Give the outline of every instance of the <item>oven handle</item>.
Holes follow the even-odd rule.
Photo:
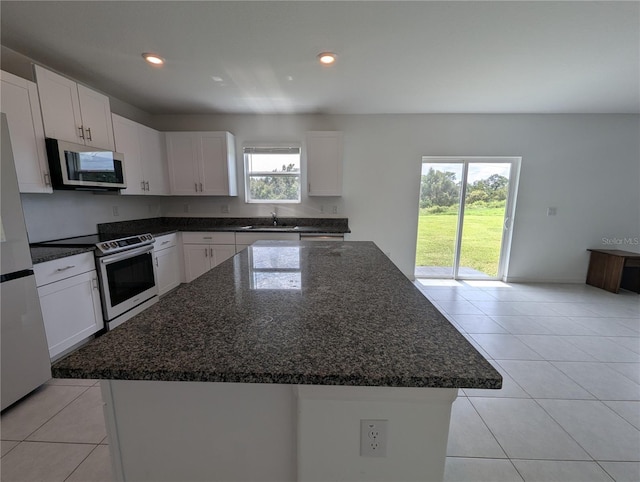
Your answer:
[[[130,258],[138,255],[147,253],[153,251],[153,246],[149,245],[138,248],[132,249],[117,255],[106,256],[100,259],[100,263],[104,265],[110,264],[121,260]]]

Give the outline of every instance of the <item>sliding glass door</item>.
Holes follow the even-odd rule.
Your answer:
[[[423,157],[415,273],[417,278],[492,279],[503,279],[506,254],[510,242],[515,190],[520,158],[449,158]]]

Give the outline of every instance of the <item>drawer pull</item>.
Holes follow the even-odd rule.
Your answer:
[[[164,241],[160,244],[163,245],[170,243],[170,241],[166,240],[168,241]]]
[[[62,272],[75,267],[75,265],[71,265],[67,266],[64,266],[66,267],[56,269],[57,272]]]
[[[212,237],[210,236],[205,236],[201,239],[212,239]]]

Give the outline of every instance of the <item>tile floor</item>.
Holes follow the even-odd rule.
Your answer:
[[[445,480],[459,482],[538,481],[575,482],[606,481],[640,481],[640,298],[636,293],[622,292],[616,295],[585,285],[506,284],[497,282],[459,282],[448,280],[417,280],[416,285],[504,376],[503,390],[461,390],[453,406]]]
[[[503,390],[462,390],[453,406],[445,480],[458,482],[541,481],[572,482],[607,481],[640,481],[640,296],[626,292],[615,295],[584,285],[507,284],[492,282],[465,282],[422,280],[415,283],[425,294],[504,376]],[[1,455],[1,481],[57,481],[106,482],[112,478],[99,386],[95,380],[52,380],[28,397],[3,413],[0,421]]]

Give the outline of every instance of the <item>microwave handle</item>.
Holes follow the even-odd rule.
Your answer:
[[[100,258],[100,264],[106,265],[125,259],[133,257],[141,254],[150,253],[154,248],[150,245],[122,252],[120,255],[111,255],[107,257]]]

